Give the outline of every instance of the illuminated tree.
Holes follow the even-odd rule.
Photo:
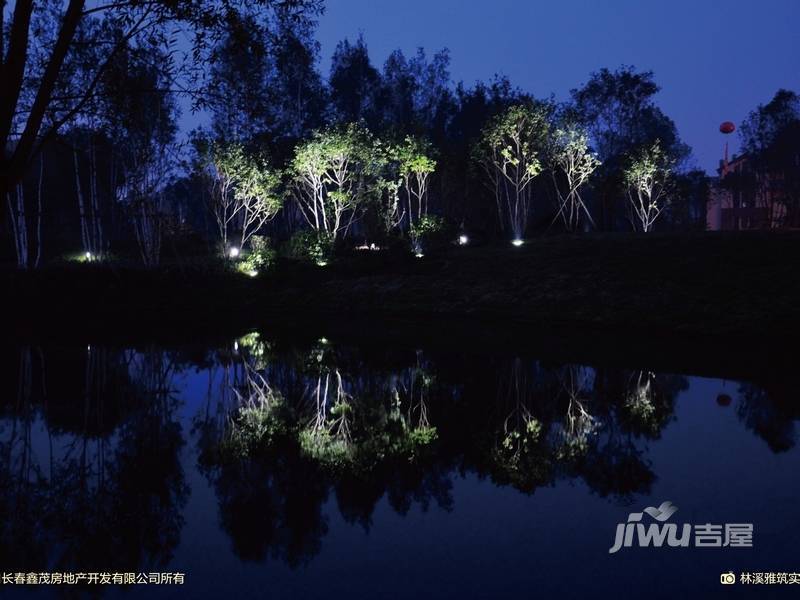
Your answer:
[[[588,368],[579,366],[569,365],[561,369],[558,375],[563,393],[567,401],[567,408],[564,420],[560,426],[560,444],[557,450],[557,455],[560,459],[573,460],[583,455],[588,451],[591,438],[598,426],[597,420],[587,409],[588,402],[590,395],[589,384],[593,375]]]
[[[627,191],[632,211],[631,222],[635,229],[637,220],[644,233],[651,231],[655,222],[669,203],[669,193],[671,181],[672,162],[665,154],[659,142],[656,143],[638,153],[633,159],[624,174],[628,189]]]
[[[293,191],[298,206],[306,221],[316,232],[328,236],[333,242],[345,236],[358,216],[362,206],[369,196],[378,192],[378,178],[383,162],[383,154],[379,144],[365,128],[357,124],[351,124],[346,127],[317,132],[310,140],[298,146],[292,164],[294,182]]]
[[[581,196],[580,191],[601,163],[589,149],[588,137],[585,131],[574,125],[570,125],[556,131],[553,138],[551,152],[552,167],[551,171],[558,204],[558,213],[554,220],[560,217],[568,231],[577,231],[579,227],[582,213],[594,227],[595,223]]]
[[[625,187],[624,171],[627,164],[628,157],[660,139],[665,153],[677,162],[688,156],[689,149],[679,138],[675,124],[653,101],[659,89],[652,71],[637,71],[633,66],[624,66],[612,71],[605,68],[591,74],[589,80],[581,87],[571,91],[572,101],[569,110],[574,118],[587,129],[593,147],[602,163],[594,178],[600,212],[598,219],[599,228],[609,229],[617,226],[616,204]]]
[[[205,142],[201,141],[201,153],[203,157],[205,174],[209,185],[209,197],[210,207],[216,222],[223,252],[228,253],[232,231],[240,231],[238,242],[242,248],[254,234],[282,208],[282,199],[278,191],[281,176],[271,165],[265,155],[248,152],[241,143],[211,143],[204,147]]]
[[[545,104],[527,103],[511,107],[493,119],[483,132],[474,154],[485,172],[495,197],[501,229],[509,228],[514,240],[520,240],[525,233],[533,196],[532,183],[542,170],[542,157],[549,128],[549,109]]]
[[[406,194],[408,220],[410,229],[424,216],[428,214],[428,194],[429,180],[436,167],[436,161],[433,157],[433,150],[429,142],[408,136],[395,150],[397,156],[401,185]]]

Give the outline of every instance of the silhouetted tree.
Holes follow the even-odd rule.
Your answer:
[[[334,120],[339,123],[357,122],[363,120],[374,131],[378,130],[381,120],[379,101],[381,90],[381,75],[371,63],[367,47],[362,35],[353,44],[346,39],[338,43],[332,59],[329,82]]]
[[[752,193],[759,195],[768,210],[768,221],[770,227],[796,226],[800,221],[800,97],[794,92],[782,89],[778,91],[770,102],[765,105],[760,105],[750,113],[740,128],[743,149],[748,153],[747,180],[730,182],[735,189],[750,187]]]
[[[165,49],[173,49],[172,24],[183,24],[192,32],[192,51],[185,62],[171,64],[175,80],[182,78],[187,92],[199,92],[204,87],[197,84],[206,74],[204,69],[190,69],[207,63],[209,52],[234,14],[251,9],[269,10],[275,8],[290,11],[293,19],[321,12],[320,0],[261,0],[247,3],[234,0],[192,0],[184,2],[160,1],[147,2],[129,1],[95,4],[80,0],[70,0],[65,6],[45,3],[38,6],[31,0],[22,0],[14,3],[10,22],[6,23],[5,4],[0,12],[0,34],[3,38],[0,62],[4,91],[0,105],[0,196],[5,197],[23,177],[42,145],[85,108],[98,95],[98,86],[109,66],[131,41],[149,36]],[[80,61],[89,52],[92,60],[82,62],[84,77],[75,77],[70,65]],[[204,102],[200,93],[194,95],[197,105]]]

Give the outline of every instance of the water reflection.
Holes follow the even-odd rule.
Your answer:
[[[216,505],[206,511],[215,514],[238,559],[258,563],[275,559],[293,567],[307,564],[319,553],[330,526],[327,506],[334,504],[345,522],[370,530],[377,504],[383,499],[401,516],[415,507],[454,510],[453,481],[465,472],[530,495],[561,480],[582,481],[594,494],[627,502],[650,491],[657,477],[647,452],[674,419],[676,397],[688,387],[687,378],[649,371],[550,363],[528,357],[433,355],[420,350],[362,350],[321,339],[306,345],[284,345],[252,333],[221,348],[177,352],[154,348],[16,348],[2,356],[3,365],[13,365],[5,377],[0,432],[0,562],[5,570],[148,571],[167,566],[180,542],[190,490],[184,470],[195,469],[213,490]],[[744,383],[732,397],[740,423],[764,440],[774,453],[793,448],[798,413],[781,386]],[[185,377],[201,382],[187,398]]]
[[[153,568],[168,564],[179,541],[183,520],[180,512],[189,494],[178,455],[184,443],[181,425],[174,419],[176,405],[170,384],[175,364],[164,351],[111,351],[89,347],[80,352],[52,351],[24,348],[19,351],[19,368],[13,400],[3,406],[2,433],[0,437],[0,479],[3,491],[0,497],[0,562],[5,570],[31,570],[92,571]]]

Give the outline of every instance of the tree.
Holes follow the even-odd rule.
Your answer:
[[[558,213],[554,220],[561,216],[567,231],[577,231],[580,226],[581,215],[584,214],[590,223],[595,226],[589,210],[579,192],[601,163],[589,149],[587,133],[578,126],[569,124],[562,128],[557,129],[553,137],[550,153],[551,162],[551,172],[558,203]]]
[[[436,168],[436,161],[433,157],[434,153],[431,144],[425,140],[407,135],[403,142],[394,149],[398,163],[398,169],[402,188],[405,192],[407,201],[407,210],[409,229],[413,228],[415,223],[428,213],[428,198],[429,178]]]
[[[17,267],[21,269],[35,268],[39,266],[42,254],[42,193],[44,174],[44,156],[40,154],[39,159],[38,180],[35,193],[36,201],[35,205],[26,200],[24,180],[17,183],[15,190],[6,195],[17,263]]]
[[[456,85],[452,100],[446,107],[445,131],[438,137],[435,132],[430,138],[440,151],[437,168],[436,187],[441,192],[435,195],[442,214],[449,216],[455,222],[460,222],[470,229],[485,229],[487,234],[492,230],[496,217],[493,202],[487,202],[482,169],[475,162],[474,149],[483,129],[491,119],[511,106],[533,100],[518,89],[513,87],[508,79],[496,76],[490,83],[477,82],[472,88],[465,88],[461,82]],[[495,189],[490,189],[493,198]]]
[[[787,90],[779,90],[768,104],[759,106],[749,114],[740,129],[742,145],[748,156],[747,171],[740,180],[727,182],[730,187],[749,187],[768,211],[767,221],[770,227],[797,226],[800,222],[800,97],[794,92]]]
[[[383,127],[399,134],[413,134],[430,136],[434,134],[443,135],[446,124],[446,110],[451,99],[449,65],[449,53],[446,49],[436,53],[429,62],[423,48],[418,48],[416,55],[408,60],[400,50],[394,50],[387,59],[383,67],[381,106],[383,110]]]
[[[670,201],[669,195],[673,161],[666,155],[659,142],[655,142],[652,146],[641,151],[633,157],[628,167],[625,171],[625,179],[628,189],[628,196],[632,210],[631,224],[636,228],[636,220],[641,226],[641,230],[646,233],[652,230],[654,224]]]
[[[240,241],[240,247],[244,248],[252,236],[259,231],[264,224],[275,216],[282,207],[283,203],[281,196],[278,192],[280,181],[280,174],[270,166],[268,158],[262,155],[241,154],[237,152],[228,156],[235,161],[227,171],[233,176],[235,190],[234,194],[238,204],[241,215],[239,225],[241,230]]]
[[[592,145],[602,163],[596,172],[600,209],[600,228],[611,229],[616,225],[615,205],[624,188],[624,171],[629,157],[659,140],[662,150],[677,163],[685,159],[689,152],[688,147],[680,141],[674,122],[654,104],[654,98],[660,88],[656,83],[652,71],[637,72],[632,66],[623,66],[614,71],[603,69],[591,74],[589,81],[580,88],[571,91],[572,101],[567,111],[568,115],[586,128]]]
[[[475,149],[475,156],[485,172],[491,189],[494,193],[501,228],[508,227],[515,241],[521,240],[525,233],[533,194],[532,182],[543,169],[542,159],[549,127],[550,106],[534,102],[513,106],[491,120],[488,126],[483,130],[481,138]]]
[[[209,188],[210,209],[216,221],[223,254],[227,255],[231,251],[230,242],[233,229],[240,231],[239,248],[243,248],[254,234],[282,208],[282,199],[279,193],[280,175],[270,164],[266,155],[248,152],[241,143],[222,143],[199,140],[200,151]]]
[[[707,205],[710,194],[710,178],[703,169],[694,169],[684,173],[675,173],[673,180],[673,197],[668,215],[672,226],[677,229],[686,230],[705,231],[707,224]]]
[[[373,130],[377,128],[380,122],[379,98],[381,89],[381,76],[371,63],[364,37],[360,36],[353,45],[346,39],[338,43],[332,57],[329,83],[334,121],[338,123],[350,123],[362,120]]]
[[[299,20],[291,9],[276,7],[274,19],[263,19],[254,14],[246,14],[239,18],[232,18],[226,34],[212,50],[208,101],[212,114],[212,131],[217,140],[277,144],[287,138],[289,143],[308,134],[312,129],[320,125],[325,115],[325,91],[315,66],[320,46],[313,38],[315,22],[310,14]]]
[[[292,13],[279,10],[277,24],[271,35],[271,54],[273,66],[267,85],[273,116],[272,134],[276,138],[287,138],[292,142],[308,136],[311,132],[322,125],[327,113],[327,95],[319,73],[316,68],[320,45],[314,38],[314,22],[310,19],[299,20],[292,18]]]
[[[324,234],[334,241],[346,236],[366,199],[379,191],[377,184],[382,165],[382,152],[379,144],[361,124],[351,124],[345,127],[330,129],[318,132],[308,141],[298,146],[292,165],[294,183],[293,190],[297,204],[307,222],[316,232]]]
[[[36,3],[32,0],[16,0],[8,24],[5,1],[0,12],[0,76],[4,92],[0,101],[0,196],[4,196],[17,185],[45,142],[71,121],[96,97],[102,76],[118,54],[133,40],[149,36],[170,52],[170,68],[175,82],[182,78],[184,91],[202,90],[197,81],[205,76],[205,70],[190,68],[208,63],[209,51],[233,15],[252,8],[289,10],[298,19],[321,12],[320,0],[259,0],[252,2],[237,0],[157,0],[145,2],[134,0],[106,3],[88,3],[84,0],[69,0],[62,10],[62,3]],[[185,63],[173,64],[175,26],[185,26],[192,34],[192,48]],[[83,63],[85,78],[73,78],[67,67],[74,59],[90,50],[94,58]],[[199,93],[194,96],[196,103],[202,104],[204,98]]]
[[[170,218],[166,205],[165,192],[172,179],[177,154],[175,140],[178,129],[177,121],[179,113],[176,101],[168,86],[170,78],[166,55],[159,45],[151,40],[141,40],[135,44],[131,43],[121,50],[107,70],[99,88],[101,95],[91,117],[91,121],[99,121],[110,140],[109,160],[113,174],[109,182],[114,200],[125,207],[132,224],[143,262],[148,268],[160,265],[162,236]],[[90,187],[96,187],[96,160],[93,156],[90,163]],[[91,220],[86,220],[88,224],[99,222],[95,227],[102,225],[94,207]],[[94,190],[90,195],[94,206],[98,193]],[[105,236],[94,236],[102,242]]]
[[[211,90],[207,104],[211,114],[211,128],[214,138],[222,142],[234,142],[254,139],[264,135],[273,125],[271,114],[271,99],[268,93],[267,82],[271,75],[270,52],[266,27],[252,15],[245,15],[240,19],[232,19],[226,33],[211,51],[212,60],[209,71],[209,86]]]

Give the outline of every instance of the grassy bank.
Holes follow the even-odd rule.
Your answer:
[[[405,316],[469,316],[508,322],[651,333],[692,333],[708,335],[794,335],[800,328],[800,277],[800,234],[735,234],[661,235],[619,235],[547,238],[530,241],[520,248],[504,245],[480,248],[454,248],[441,256],[412,258],[383,270],[376,252],[363,261],[305,273],[281,285],[277,276],[273,288],[265,292],[262,308],[279,311],[288,306],[296,311]]]
[[[800,260],[800,232],[678,235],[605,235],[541,238],[517,248],[506,244],[477,247],[454,247],[421,258],[365,251],[333,261],[325,267],[284,262],[268,275],[252,278],[219,268],[179,265],[153,272],[92,264],[53,267],[23,274],[8,268],[1,273],[4,296],[10,300],[6,330],[23,336],[66,333],[191,337],[221,336],[259,325],[291,328],[302,325],[349,327],[355,321],[370,324],[358,330],[376,336],[390,323],[404,323],[399,329],[434,336],[446,327],[455,340],[461,332],[474,338],[479,328],[483,339],[518,340],[519,332],[570,332],[571,343],[587,343],[591,333],[614,339],[655,344],[655,340],[714,340],[723,346],[732,340],[778,347],[777,342],[792,342],[800,331],[800,281],[796,273]]]

